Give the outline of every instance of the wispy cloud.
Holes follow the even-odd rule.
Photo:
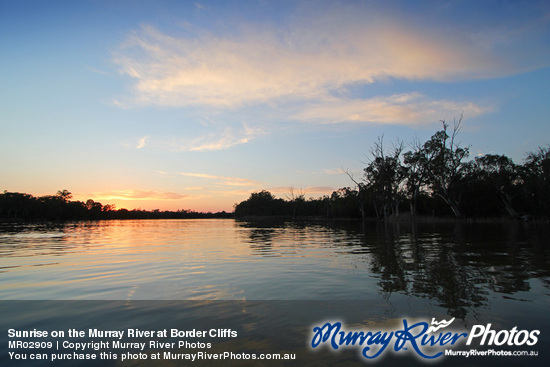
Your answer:
[[[195,173],[181,172],[180,174],[184,176],[191,177],[199,178],[212,179],[219,179],[222,177],[213,175],[202,173]]]
[[[328,186],[311,186],[313,187],[309,187],[306,189],[306,193],[313,193],[317,194],[324,193],[331,193],[336,190],[336,188]]]
[[[297,28],[285,34],[280,34],[274,30],[267,32],[251,29],[240,39],[222,38],[205,34],[196,39],[171,37],[152,27],[146,26],[129,38],[125,48],[115,60],[124,73],[135,79],[133,102],[137,104],[171,106],[175,107],[205,105],[223,107],[238,107],[253,103],[263,103],[275,99],[288,98],[313,99],[326,96],[328,91],[350,83],[371,83],[378,79],[388,77],[415,79],[448,80],[459,77],[474,77],[479,74],[493,74],[500,69],[496,60],[491,60],[490,55],[465,44],[449,43],[434,37],[425,37],[415,29],[383,25],[372,27],[368,22],[354,23],[347,26],[308,30]]]
[[[279,186],[277,187],[272,187],[265,189],[268,191],[275,194],[283,194],[287,195],[291,193],[291,192],[298,195],[303,194],[307,196],[309,194],[320,194],[331,193],[336,190],[334,187],[326,186],[311,186],[304,188],[299,188]]]
[[[173,192],[164,192],[149,190],[114,190],[102,192],[97,192],[92,194],[91,196],[96,199],[109,200],[178,200],[183,199],[189,196]]]
[[[198,2],[194,2],[196,3],[194,4],[196,9],[201,10],[206,10],[207,8],[206,6]]]
[[[143,149],[141,148],[145,147],[147,139],[150,137],[148,136],[144,136],[138,140],[138,145],[137,143],[136,149]]]
[[[285,18],[282,25],[234,22],[234,28],[226,28],[224,33],[202,30],[194,25],[179,33],[168,33],[147,24],[131,33],[112,59],[121,72],[132,79],[130,93],[112,101],[123,109],[138,106],[159,106],[194,109],[205,116],[233,114],[213,134],[166,142],[176,151],[217,151],[247,143],[265,133],[279,122],[336,123],[364,123],[416,125],[454,118],[462,112],[468,119],[498,110],[498,105],[478,100],[453,100],[410,90],[392,95],[376,95],[374,87],[389,80],[452,82],[505,76],[549,65],[548,57],[532,57],[516,50],[523,40],[533,32],[523,19],[506,28],[504,24],[470,27],[462,25],[460,21],[431,21],[434,14],[405,16],[388,7],[355,3],[336,6],[323,3],[316,11],[306,6],[296,6],[300,11]],[[522,36],[504,38],[494,36],[493,28]],[[235,121],[237,116],[246,116],[247,126]],[[354,92],[357,86],[367,93],[359,94]]]
[[[235,186],[252,187],[261,186],[262,184],[261,182],[244,178],[236,177],[231,177],[212,175],[213,174],[200,173],[180,172],[180,176],[181,175],[188,177],[199,178],[211,180],[215,181],[216,185],[231,186]]]
[[[442,119],[452,118],[462,113],[471,118],[492,111],[494,107],[487,105],[482,105],[471,102],[461,102],[445,100],[433,100],[424,95],[417,93],[409,93],[366,99],[353,99],[327,98],[321,103],[312,105],[295,115],[295,119],[303,121],[314,121],[318,123],[363,122],[368,122],[394,124],[417,124],[428,123]]]
[[[337,168],[339,169],[324,169],[323,172],[328,175],[336,175],[345,174],[345,173],[342,168]]]
[[[89,66],[88,65],[87,69],[95,73],[102,75],[110,75],[110,73],[106,71],[100,70],[96,68]]]
[[[178,152],[189,151],[196,151],[200,152],[224,150],[239,145],[244,144],[257,137],[265,135],[265,130],[258,128],[252,128],[244,125],[240,127],[232,126],[220,127],[219,123],[208,126],[212,132],[198,137],[187,137],[183,138],[179,137],[167,138],[155,137],[150,145],[159,149],[169,150]],[[142,142],[144,146],[149,137],[145,137],[145,141]],[[141,145],[142,138],[138,147],[142,147]]]
[[[193,151],[213,151],[226,149],[238,145],[243,144],[258,136],[262,135],[262,131],[258,129],[253,129],[244,125],[243,129],[226,128],[220,133],[213,134],[196,139],[186,146],[181,146],[179,149]]]
[[[371,83],[388,77],[415,80],[423,79],[444,81],[483,78],[503,75],[517,71],[486,42],[475,42],[475,33],[468,34],[464,29],[456,28],[437,33],[418,22],[408,22],[380,12],[369,13],[353,7],[344,7],[335,11],[330,9],[311,20],[306,18],[293,21],[287,27],[278,29],[250,24],[239,27],[238,36],[201,33],[193,37],[172,37],[151,26],[145,26],[131,35],[114,60],[122,72],[135,79],[133,103],[177,107],[203,105],[231,108],[285,98],[314,99],[327,96],[328,91],[352,83]]]

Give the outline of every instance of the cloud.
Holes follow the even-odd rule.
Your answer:
[[[313,187],[309,187],[306,189],[306,193],[318,193],[316,194],[323,193],[331,193],[336,190],[334,187],[326,186],[311,186]]]
[[[517,56],[511,54],[505,59],[497,50],[506,49],[506,45],[500,45],[503,41],[476,41],[479,32],[470,32],[451,23],[445,29],[428,28],[423,21],[406,19],[381,11],[368,12],[360,7],[347,6],[336,9],[330,7],[313,15],[309,14],[294,18],[282,27],[273,27],[251,23],[238,26],[235,31],[220,35],[200,31],[193,36],[171,36],[151,26],[145,26],[134,32],[114,58],[121,71],[134,80],[132,103],[140,105],[153,105],[177,107],[196,106],[209,106],[225,108],[237,108],[252,104],[274,102],[279,103],[292,100],[314,100],[327,98],[330,91],[352,83],[372,83],[389,77],[410,80],[452,81],[500,76],[520,71],[510,60]]]
[[[495,107],[482,105],[471,102],[461,102],[445,100],[433,100],[424,95],[417,93],[410,93],[406,94],[400,94],[384,97],[378,97],[367,99],[342,99],[336,98],[326,99],[323,103],[311,105],[294,116],[295,119],[302,121],[311,121],[319,123],[362,122],[397,124],[417,124],[428,123],[442,119],[452,118],[463,113],[470,118],[492,111]]]
[[[207,179],[216,181],[216,184],[224,186],[244,186],[242,187],[250,186],[254,187],[257,186],[261,186],[262,184],[261,182],[244,178],[220,176],[203,173],[180,172],[180,175],[197,178]]]
[[[90,66],[87,66],[86,68],[91,71],[97,74],[104,75],[111,75],[110,73]]]
[[[136,149],[142,149],[146,144],[147,139],[149,138],[148,136],[144,136],[138,140],[138,145],[137,143]]]
[[[193,151],[213,151],[226,149],[231,147],[249,142],[252,139],[262,134],[262,132],[258,129],[253,129],[245,126],[242,130],[236,130],[233,128],[226,128],[220,133],[213,134],[196,139],[190,143],[187,147],[183,146],[179,149]]]
[[[537,20],[541,25],[534,29],[532,15],[517,17],[510,14],[503,20],[496,16],[476,18],[469,6],[462,9],[467,18],[449,17],[457,10],[452,7],[422,6],[420,10],[399,13],[399,7],[370,3],[326,3],[312,8],[310,3],[296,2],[292,12],[281,15],[277,22],[242,21],[248,13],[243,11],[243,18],[233,21],[216,23],[216,9],[207,9],[215,24],[225,24],[220,28],[200,28],[204,23],[191,24],[182,20],[180,29],[167,30],[145,24],[130,34],[113,56],[113,61],[129,81],[128,93],[115,99],[113,103],[122,108],[149,106],[180,108],[204,122],[215,116],[216,121],[204,135],[174,137],[169,141],[156,139],[146,144],[178,151],[211,152],[243,145],[288,123],[329,124],[344,123],[410,125],[429,124],[443,119],[450,120],[463,113],[467,119],[495,111],[499,106],[482,100],[452,99],[412,90],[418,81],[447,83],[502,77],[550,65],[545,38],[540,35],[547,27],[547,21]],[[375,94],[389,81],[408,86],[404,91],[396,90],[395,94]],[[529,39],[529,47],[521,46]]]
[[[345,174],[345,173],[342,168],[337,168],[339,169],[324,169],[323,172],[328,175],[336,175]]]
[[[196,3],[194,4],[196,9],[201,10],[206,10],[206,6],[198,2],[194,2]]]
[[[221,176],[217,176],[203,173],[193,173],[181,172],[180,174],[184,176],[201,178],[212,179],[219,179],[220,177]]]
[[[288,195],[292,192],[294,195],[298,195],[303,194],[306,196],[309,194],[316,194],[331,193],[337,189],[327,186],[312,186],[304,188],[299,188],[279,186],[280,187],[271,187],[266,190],[274,194],[283,194]]]
[[[265,129],[253,128],[244,125],[240,127],[229,126],[220,128],[218,123],[209,126],[211,133],[194,138],[171,138],[173,139],[159,138],[155,139],[154,146],[158,148],[181,152],[182,151],[195,151],[200,152],[224,150],[239,145],[244,144],[255,138],[265,134]]]
[[[184,199],[188,197],[188,195],[179,194],[174,192],[162,192],[150,190],[114,190],[110,191],[93,193],[92,195],[95,199],[110,200],[179,200]]]

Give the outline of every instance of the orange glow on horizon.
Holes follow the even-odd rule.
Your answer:
[[[71,199],[86,202],[89,198],[104,205],[114,205],[116,210],[120,209],[133,210],[142,210],[151,211],[153,210],[168,211],[189,210],[197,212],[233,212],[233,206],[234,204],[246,199],[246,197],[242,199],[237,198],[233,201],[225,199],[220,201],[220,198],[210,198],[206,199],[202,198],[172,199],[142,198],[136,199],[112,196],[76,196]]]

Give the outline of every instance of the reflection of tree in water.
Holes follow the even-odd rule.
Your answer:
[[[481,306],[487,302],[487,298],[488,292],[482,287],[483,279],[477,269],[461,266],[457,254],[446,248],[442,247],[439,251],[435,251],[432,255],[419,264],[419,268],[412,279],[412,284],[411,288],[414,295],[422,296],[424,295],[437,300],[441,306],[447,308],[453,317],[465,318],[469,308]]]
[[[237,226],[247,230],[242,232],[245,236],[245,240],[250,243],[250,247],[253,254],[266,255],[274,253],[273,244],[274,237],[276,237],[283,226],[283,223],[267,221],[250,222],[246,221],[247,222],[237,222]]]
[[[548,235],[550,235],[548,226],[539,226],[531,224],[515,224],[492,229],[501,232],[501,241],[493,242],[479,249],[479,254],[475,260],[479,267],[483,267],[488,278],[488,285],[491,290],[502,293],[511,294],[520,291],[530,291],[530,279],[539,278],[548,287],[548,278],[550,274],[549,259]]]
[[[414,295],[425,296],[437,300],[440,306],[448,309],[451,316],[465,318],[469,308],[481,306],[487,302],[488,291],[483,287],[484,280],[478,268],[470,267],[463,263],[460,253],[455,250],[463,244],[463,232],[459,224],[448,232],[434,233],[432,229],[427,233],[421,233],[411,238],[417,251],[418,264],[412,280],[411,290]],[[427,240],[423,237],[427,235]],[[418,233],[416,229],[414,233]]]
[[[350,222],[329,222],[322,224],[291,222],[266,222],[241,222],[237,225],[245,230],[241,231],[253,254],[263,256],[285,256],[291,253],[301,255],[307,250],[323,248],[322,254],[338,258],[343,271],[348,271],[350,266],[360,269],[368,269],[368,276],[377,278],[379,290],[386,299],[396,293],[433,300],[436,304],[447,309],[449,314],[455,317],[464,318],[476,308],[486,306],[490,299],[490,292],[503,293],[508,297],[525,298],[514,293],[530,291],[532,278],[540,279],[546,287],[550,288],[548,261],[550,256],[547,244],[550,233],[550,227],[511,222],[504,224],[474,224],[462,223],[446,224],[374,223]],[[359,277],[355,281],[364,281]]]
[[[372,257],[370,264],[371,271],[380,277],[378,284],[382,293],[388,298],[393,293],[399,292],[410,295],[435,299],[441,307],[447,308],[452,316],[462,318],[466,316],[470,308],[484,306],[488,301],[489,291],[510,294],[530,289],[529,281],[534,277],[540,277],[548,288],[548,248],[542,245],[547,235],[529,228],[520,228],[520,225],[468,226],[458,223],[453,225],[434,228],[396,223],[385,223],[364,229],[364,245]]]
[[[296,221],[244,221],[242,222],[237,222],[237,226],[245,230],[240,232],[244,238],[245,242],[249,243],[253,255],[268,256],[295,256],[306,257],[310,255],[303,253],[309,249],[328,248],[327,252],[333,253],[334,249],[352,243],[356,243],[360,242],[360,233],[353,233],[354,240],[350,242],[350,233],[347,227],[334,226],[329,222],[322,222],[318,223],[303,221],[305,222]]]
[[[104,246],[109,244],[98,242],[98,234],[108,235],[107,231],[115,232],[123,226],[122,222],[97,221],[52,222],[41,222],[1,223],[0,226],[0,257],[19,256],[30,257],[28,256],[52,255],[61,256],[77,249],[85,249],[91,247]]]
[[[68,241],[69,233],[75,231],[76,224],[72,223],[70,224],[62,222],[38,222],[36,223],[3,223],[0,227],[0,242],[2,245],[0,253],[0,257],[41,255],[61,255],[77,246]]]

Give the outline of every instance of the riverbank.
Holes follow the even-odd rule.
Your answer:
[[[362,218],[352,217],[342,217],[330,218],[322,216],[286,216],[282,215],[266,216],[257,215],[249,216],[241,216],[235,217],[236,220],[243,221],[263,221],[267,222],[272,221],[320,222],[339,222],[343,221],[372,222],[405,222],[428,223],[514,223],[523,222],[550,223],[550,218],[545,217],[541,218],[537,218],[529,216],[517,217],[490,217],[468,218],[459,218],[448,216],[443,217],[437,216],[418,215],[414,216],[409,213],[405,213],[398,215],[393,215],[385,219],[380,219],[373,217]]]

